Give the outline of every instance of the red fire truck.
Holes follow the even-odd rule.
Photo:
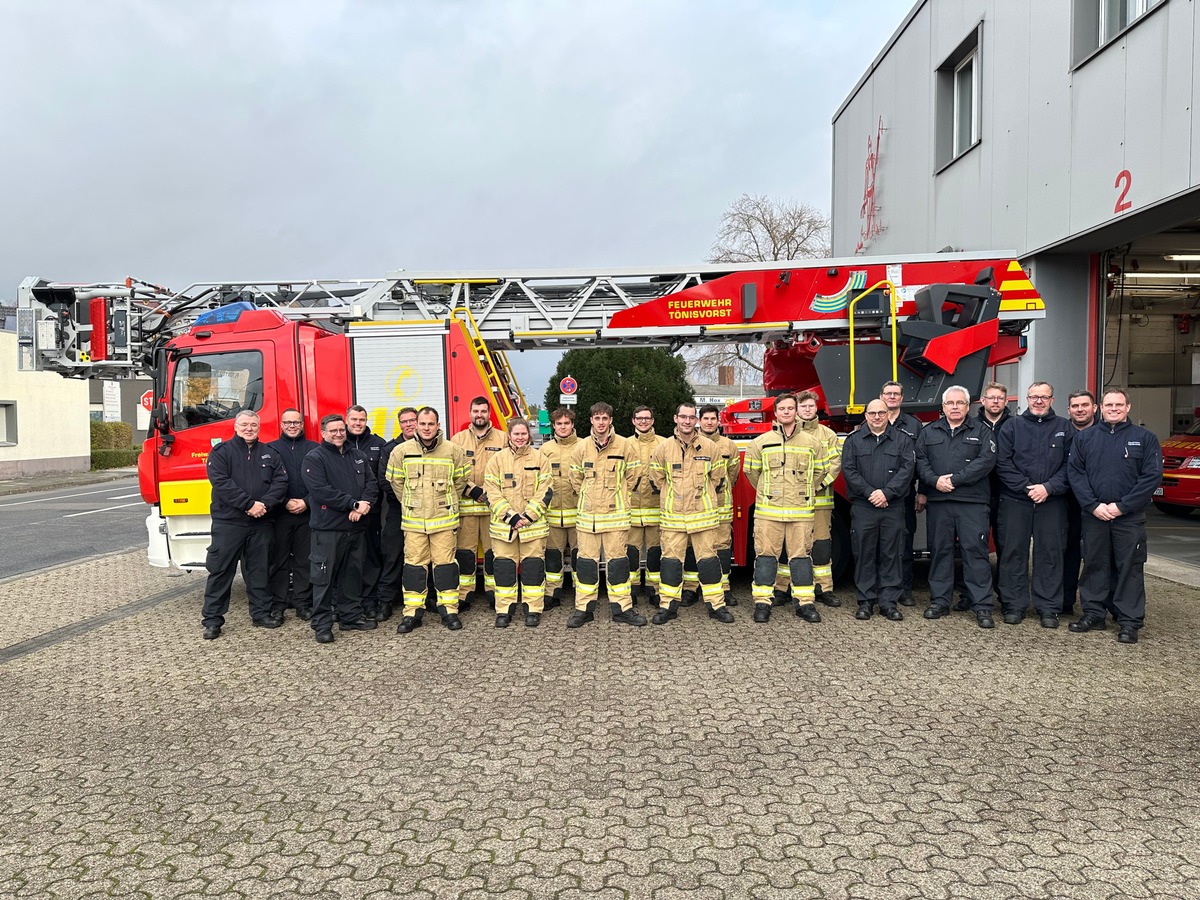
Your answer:
[[[497,425],[527,410],[503,351],[545,348],[660,346],[726,341],[768,343],[765,393],[813,388],[836,429],[847,430],[884,379],[893,378],[905,385],[906,410],[935,411],[945,385],[961,383],[977,394],[988,368],[1022,356],[1026,328],[1045,313],[1043,303],[1016,260],[999,254],[941,254],[901,259],[857,258],[729,266],[499,272],[398,272],[379,279],[200,282],[178,292],[142,282],[65,284],[29,277],[20,286],[18,304],[18,368],[89,378],[151,377],[155,402],[138,469],[142,496],[153,507],[147,521],[151,564],[201,569],[209,539],[209,487],[204,468],[210,448],[230,433],[231,419],[243,408],[258,411],[271,438],[282,409],[296,406],[313,436],[321,415],[358,403],[370,410],[372,431],[391,438],[398,408],[428,404],[444,411],[451,430],[465,423],[471,397],[490,395]],[[731,437],[749,437],[770,427],[772,402],[768,397],[729,407],[724,420]],[[753,511],[752,493],[744,481],[740,485],[735,560],[744,565]]]

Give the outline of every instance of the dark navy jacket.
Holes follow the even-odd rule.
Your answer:
[[[1068,419],[1055,415],[1052,408],[1040,417],[1027,408],[1021,415],[1008,418],[996,434],[997,450],[996,470],[1000,477],[1003,496],[1033,504],[1026,492],[1026,488],[1035,484],[1043,484],[1051,495],[1060,496],[1069,493],[1066,465],[1074,429]]]
[[[356,502],[364,500],[374,505],[379,491],[376,474],[363,453],[351,447],[348,440],[341,450],[331,443],[323,440],[320,445],[308,454],[304,463],[304,480],[310,495],[310,527],[314,530],[341,531],[361,531],[367,528],[366,517],[352,523],[348,517]]]
[[[996,451],[992,428],[970,416],[952,433],[944,416],[922,428],[916,444],[917,474],[921,482],[919,490],[931,502],[951,501],[988,503],[990,499],[990,488],[988,476],[994,467]],[[938,476],[950,473],[955,490],[949,493],[942,493],[935,488]]]
[[[865,424],[846,437],[843,445],[841,471],[847,487],[849,500],[870,505],[867,499],[876,489],[882,489],[889,504],[907,496],[913,482],[915,467],[915,455],[914,444],[905,431],[892,427],[887,428],[877,438]]]
[[[213,519],[245,525],[258,525],[270,521],[269,516],[254,518],[246,514],[256,501],[264,502],[269,513],[284,500],[287,489],[287,475],[282,459],[278,453],[262,441],[256,441],[251,447],[239,436],[235,435],[212,448],[206,464],[208,476],[212,486],[210,513]]]
[[[295,439],[283,436],[267,445],[279,453],[287,472],[287,490],[286,499],[303,499],[309,507],[308,490],[303,478],[303,462],[308,453],[317,448],[318,444],[304,437],[302,433]]]
[[[1127,419],[1115,425],[1101,423],[1076,433],[1073,438],[1068,465],[1069,484],[1082,509],[1090,515],[1100,503],[1116,503],[1123,515],[1141,512],[1149,504],[1155,489],[1160,486],[1162,474],[1162,456],[1159,439],[1146,428],[1130,423]]]
[[[390,440],[383,445],[377,467],[377,474],[380,496],[385,500],[389,510],[399,510],[401,506],[400,502],[386,476],[386,472],[392,451],[405,441],[402,431],[398,436]]]

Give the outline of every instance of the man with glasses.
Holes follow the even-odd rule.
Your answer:
[[[1082,516],[1080,507],[1073,491],[1069,489],[1066,495],[1067,525],[1063,564],[1064,573],[1063,582],[1062,615],[1073,615],[1078,592],[1079,577],[1082,560]],[[1096,424],[1098,405],[1091,391],[1083,390],[1070,393],[1068,412],[1073,436]]]
[[[328,414],[321,419],[321,444],[304,459],[304,478],[312,503],[310,517],[312,539],[310,552],[311,578],[314,589],[312,624],[316,642],[333,643],[334,591],[338,590],[337,613],[340,631],[374,630],[378,624],[363,614],[363,573],[366,544],[367,519],[377,499],[378,485],[376,474],[365,454],[350,445],[346,420],[340,414]]]
[[[988,476],[995,464],[996,448],[990,428],[969,416],[970,394],[965,387],[954,385],[944,391],[942,397],[943,416],[922,429],[916,445],[916,465],[922,498],[928,503],[927,528],[930,553],[930,604],[923,614],[926,619],[937,619],[949,615],[954,583],[955,540],[961,548],[964,587],[980,628],[993,629],[992,574],[988,559]]]
[[[1072,434],[1068,421],[1053,412],[1053,387],[1047,382],[1034,382],[1027,391],[1027,407],[1020,416],[1011,417],[997,435],[997,468],[1002,486],[999,515],[998,586],[1005,624],[1016,625],[1023,620],[1030,602],[1029,558],[1031,537],[1033,542],[1032,600],[1043,628],[1058,628],[1062,597],[1063,540],[1067,525],[1066,498],[1069,492],[1066,466]]]
[[[851,539],[855,562],[855,580],[858,608],[854,617],[859,620],[869,619],[876,604],[888,620],[899,621],[904,618],[897,606],[902,597],[901,551],[904,538],[904,500],[911,488],[915,470],[915,453],[912,440],[902,430],[888,427],[888,410],[882,398],[867,403],[865,425],[848,435],[843,445],[841,467],[851,505]]]
[[[317,448],[317,442],[305,438],[303,415],[294,407],[283,411],[280,422],[281,437],[267,445],[280,456],[286,469],[288,486],[285,502],[273,518],[273,536],[269,580],[272,602],[272,614],[281,621],[288,605],[290,584],[291,602],[298,618],[308,621],[312,613],[312,592],[309,557],[311,540],[308,493],[303,477],[303,462],[308,453]]]
[[[923,508],[923,500],[919,506],[915,479],[913,484],[903,500],[905,531],[901,560],[902,588],[901,605],[914,607],[915,603],[912,592],[913,576],[914,535],[916,528],[916,513]],[[887,408],[889,425],[904,432],[915,444],[924,424],[911,415],[902,411],[903,389],[899,382],[889,381],[883,384],[880,396]]]
[[[390,618],[396,606],[402,604],[401,588],[403,563],[402,507],[387,479],[386,470],[393,450],[402,443],[412,439],[416,430],[417,410],[409,405],[398,412],[397,417],[400,433],[385,444],[382,450],[377,473],[379,477],[382,513],[381,538],[382,569],[379,581],[379,604],[377,621],[385,621]]]
[[[1147,557],[1145,510],[1162,478],[1161,444],[1152,431],[1132,423],[1128,417],[1131,407],[1126,392],[1115,388],[1104,392],[1101,405],[1103,423],[1074,436],[1068,466],[1068,478],[1083,511],[1084,567],[1079,586],[1083,617],[1067,626],[1075,633],[1106,629],[1107,612],[1111,611],[1119,626],[1118,642],[1134,644],[1144,623],[1145,605],[1144,563]]]
[[[234,418],[234,436],[212,447],[206,465],[211,488],[211,541],[206,558],[207,577],[202,610],[203,639],[212,640],[220,636],[230,599],[232,583],[240,559],[248,597],[252,623],[258,627],[275,628],[282,624],[282,617],[273,616],[269,580],[269,557],[273,530],[268,514],[281,503],[287,492],[287,474],[281,459],[273,449],[258,440],[261,422],[257,413],[245,409]]]
[[[631,600],[635,603],[639,585],[644,575],[643,597],[653,606],[657,606],[662,555],[660,536],[660,501],[658,489],[651,477],[649,465],[656,449],[668,439],[655,434],[653,411],[645,405],[636,407],[631,418],[634,430],[630,440],[630,446],[638,461],[639,470],[631,490],[630,503],[630,525],[627,552],[631,575]]]
[[[381,504],[373,504],[371,512],[364,517],[365,553],[362,572],[364,616],[369,619],[376,619],[378,615],[379,595],[379,582],[382,570],[381,533]],[[382,453],[385,442],[382,437],[373,433],[368,425],[368,415],[365,407],[355,404],[348,408],[345,417],[347,432],[346,445],[362,453],[373,473],[377,471],[383,457]]]

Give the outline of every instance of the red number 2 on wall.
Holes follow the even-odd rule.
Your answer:
[[[1129,170],[1125,169],[1119,172],[1114,183],[1114,188],[1122,188],[1115,205],[1114,210],[1114,214],[1119,214],[1131,208],[1132,202],[1126,199],[1131,187],[1132,180],[1132,176]]]

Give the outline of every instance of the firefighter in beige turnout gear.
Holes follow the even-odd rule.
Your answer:
[[[841,447],[836,432],[818,422],[818,395],[810,390],[798,393],[798,424],[801,429],[813,435],[823,444],[824,452],[825,478],[815,485],[813,541],[811,556],[814,574],[815,600],[831,607],[841,607],[841,601],[833,593],[832,552],[832,535],[831,528],[834,505],[833,485],[841,471]],[[783,562],[779,568],[775,588],[776,599],[788,592],[791,583],[789,566]]]
[[[744,469],[746,476],[756,491],[754,536],[756,557],[754,567],[753,595],[755,602],[754,622],[766,623],[769,619],[779,556],[786,548],[792,583],[797,596],[797,615],[810,622],[821,622],[814,601],[813,568],[811,558],[815,491],[825,478],[824,449],[818,438],[800,428],[796,420],[797,402],[795,394],[783,394],[775,398],[775,424],[773,429],[752,441],[745,454]]]
[[[511,419],[508,424],[508,446],[491,457],[485,476],[492,511],[490,529],[494,554],[496,628],[509,626],[516,605],[523,601],[527,610],[525,625],[537,628],[544,607],[545,539],[549,529],[544,515],[552,493],[549,461],[531,445],[530,423],[522,419]]]
[[[458,614],[459,573],[455,553],[461,496],[468,483],[470,469],[463,451],[442,436],[437,411],[428,406],[418,411],[416,436],[393,449],[386,470],[386,477],[401,504],[405,559],[402,577],[404,614],[397,628],[398,633],[408,633],[420,625],[428,588],[428,569],[431,565],[439,612],[447,629],[456,630],[462,627]]]
[[[696,406],[685,402],[676,409],[674,434],[655,450],[650,463],[650,473],[661,495],[661,537],[662,541],[661,596],[658,610],[653,617],[654,624],[661,625],[676,617],[681,598],[685,563],[689,541],[694,552],[699,580],[709,606],[709,615],[724,623],[734,622],[733,616],[726,607],[721,586],[721,567],[716,545],[720,524],[720,500],[717,489],[725,474],[725,465],[718,460],[713,442],[702,437],[696,431]]]
[[[545,589],[545,609],[556,608],[561,602],[564,577],[564,567],[568,552],[578,552],[576,529],[578,496],[570,478],[570,461],[578,442],[574,426],[575,416],[574,411],[560,406],[551,416],[553,439],[543,444],[540,450],[550,467],[552,496],[546,516],[549,531],[546,540],[545,563],[546,574]],[[572,559],[572,572],[576,565]]]
[[[464,610],[468,607],[470,594],[477,588],[477,561],[482,550],[484,565],[484,585],[490,599],[495,599],[494,556],[491,544],[489,526],[491,511],[484,485],[485,475],[490,459],[508,445],[504,432],[492,426],[489,399],[480,395],[470,402],[470,424],[451,438],[451,442],[462,449],[471,468],[468,485],[462,501],[460,522],[457,537],[456,558],[459,568],[459,603]]]
[[[729,579],[732,565],[733,490],[742,469],[741,454],[736,444],[729,438],[721,434],[719,428],[719,410],[715,405],[707,404],[700,408],[699,428],[701,436],[714,444],[714,462],[723,468],[722,477],[717,487],[720,506],[718,511],[719,525],[716,541],[716,551],[722,568],[721,587],[726,606],[736,606],[737,602],[731,591]]]
[[[568,627],[577,628],[593,620],[598,593],[600,563],[605,561],[608,593],[613,621],[638,626],[647,624],[647,620],[632,609],[629,588],[630,569],[627,551],[629,526],[629,492],[640,470],[630,440],[612,432],[612,407],[602,402],[591,406],[591,436],[580,441],[572,454],[570,476],[578,495],[576,530],[579,542],[577,567],[575,573],[575,609],[567,623]]]
[[[631,600],[636,603],[641,571],[644,572],[643,596],[653,605],[657,605],[659,589],[662,552],[660,537],[660,513],[659,490],[650,475],[649,466],[655,450],[668,439],[655,434],[653,412],[647,406],[639,406],[634,410],[632,420],[634,431],[630,438],[630,445],[638,458],[639,470],[631,490],[630,507],[631,524],[627,548],[631,577]]]

